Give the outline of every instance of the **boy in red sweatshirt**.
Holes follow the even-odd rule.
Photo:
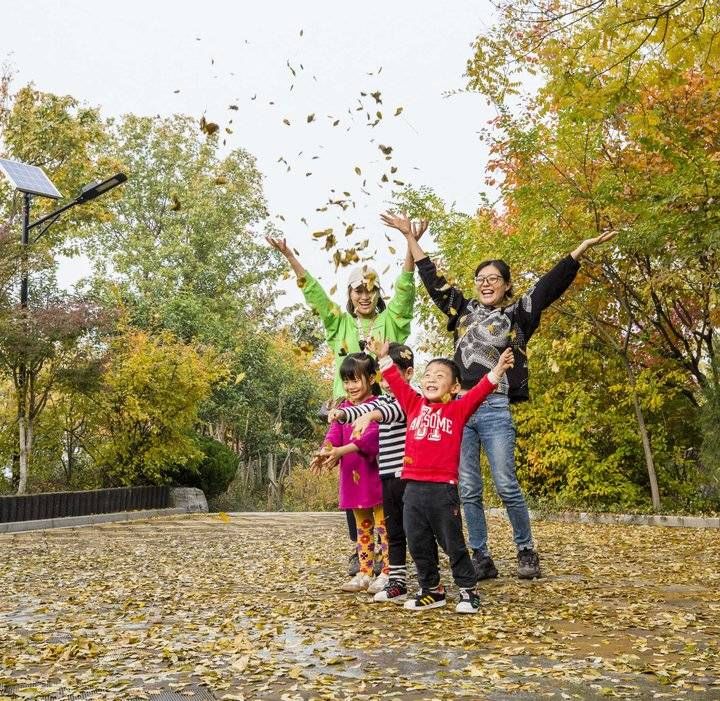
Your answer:
[[[429,362],[421,379],[421,395],[407,384],[389,356],[387,342],[376,346],[380,370],[407,417],[407,428],[404,465],[401,477],[407,481],[404,497],[403,522],[409,549],[416,566],[420,591],[416,597],[405,602],[405,608],[417,611],[446,605],[445,589],[440,582],[435,542],[448,554],[455,584],[460,588],[460,599],[455,610],[459,613],[477,613],[481,599],[475,590],[476,574],[464,540],[457,483],[461,441],[465,423],[489,394],[493,392],[507,369],[513,366],[513,350],[507,349],[501,354],[496,366],[471,389],[455,400],[460,388],[460,371],[454,361],[444,358],[437,358]]]

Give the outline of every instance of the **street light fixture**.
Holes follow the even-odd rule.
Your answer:
[[[31,196],[39,196],[59,200],[62,196],[40,167],[0,158],[0,169],[15,187],[16,190],[23,193],[24,204],[22,236],[22,244],[27,247],[30,243],[30,231],[39,226],[44,225],[32,242],[37,241],[59,217],[64,212],[77,205],[86,203],[109,191],[127,180],[125,173],[119,173],[103,181],[97,181],[83,187],[79,195],[69,203],[43,216],[31,223],[30,218]],[[21,308],[26,309],[28,301],[28,277],[27,266],[23,265],[21,276],[20,295]]]

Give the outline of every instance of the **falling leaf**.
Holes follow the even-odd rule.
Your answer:
[[[176,94],[180,93],[181,92],[178,88],[177,90],[172,91]]]
[[[378,147],[381,151],[383,154],[387,156],[391,154],[393,150],[393,146],[378,145]]]
[[[228,109],[238,111],[236,110],[240,110],[239,109],[238,105],[232,104],[230,105],[229,105]]]
[[[380,90],[369,94],[374,98],[374,99],[377,104],[382,104],[381,94]]]
[[[403,111],[403,107],[401,106],[395,109],[394,116],[399,116]]]
[[[306,119],[307,123],[310,123],[314,121],[315,119],[315,113],[312,113],[308,115]]]
[[[396,253],[396,249],[393,246],[389,245],[388,248],[389,252],[393,255],[397,254]]]
[[[224,523],[230,523],[231,519],[227,513],[223,512],[219,512],[218,515],[219,520],[223,522]]]
[[[299,34],[300,37],[302,37],[304,32],[304,30],[302,29],[300,29]]]
[[[229,182],[226,176],[217,176],[213,182],[217,185],[224,185],[228,183]]]
[[[332,125],[333,127],[337,126],[340,122],[340,120],[338,119],[334,121]]]
[[[172,194],[171,197],[171,202],[170,208],[169,206],[170,211],[179,211],[181,208],[181,202],[179,198],[176,194]]]
[[[362,173],[361,168],[357,166],[354,169],[354,171],[359,177]]]
[[[213,122],[207,122],[205,117],[203,115],[200,120],[200,127],[201,131],[208,135],[211,135],[215,133],[219,130],[219,125]]]
[[[306,282],[306,278],[303,276],[301,276],[297,278],[296,283],[297,281],[297,286],[302,289],[305,286]]]
[[[286,118],[282,119],[283,123],[289,126],[290,126],[290,120]]]
[[[337,290],[337,284],[335,284],[330,288],[329,293],[331,295],[335,294]]]

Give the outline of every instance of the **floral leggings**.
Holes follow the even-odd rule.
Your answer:
[[[371,508],[353,510],[357,527],[357,550],[359,558],[360,570],[363,574],[372,574],[375,552],[375,534],[379,539],[383,563],[382,573],[389,573],[388,552],[388,543],[383,506],[379,504]]]

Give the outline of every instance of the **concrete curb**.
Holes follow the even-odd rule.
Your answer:
[[[111,513],[97,514],[49,519],[0,523],[0,534],[15,533],[36,530],[75,527],[82,527],[114,522],[133,521],[165,516],[184,514],[188,513],[187,509],[181,508],[158,509]]]
[[[589,512],[567,512],[549,513],[531,509],[530,514],[532,520],[590,524],[629,525],[640,525],[681,528],[714,529],[720,529],[720,517],[704,517],[688,516],[597,513]],[[489,515],[508,518],[505,508],[490,508],[486,510]]]

